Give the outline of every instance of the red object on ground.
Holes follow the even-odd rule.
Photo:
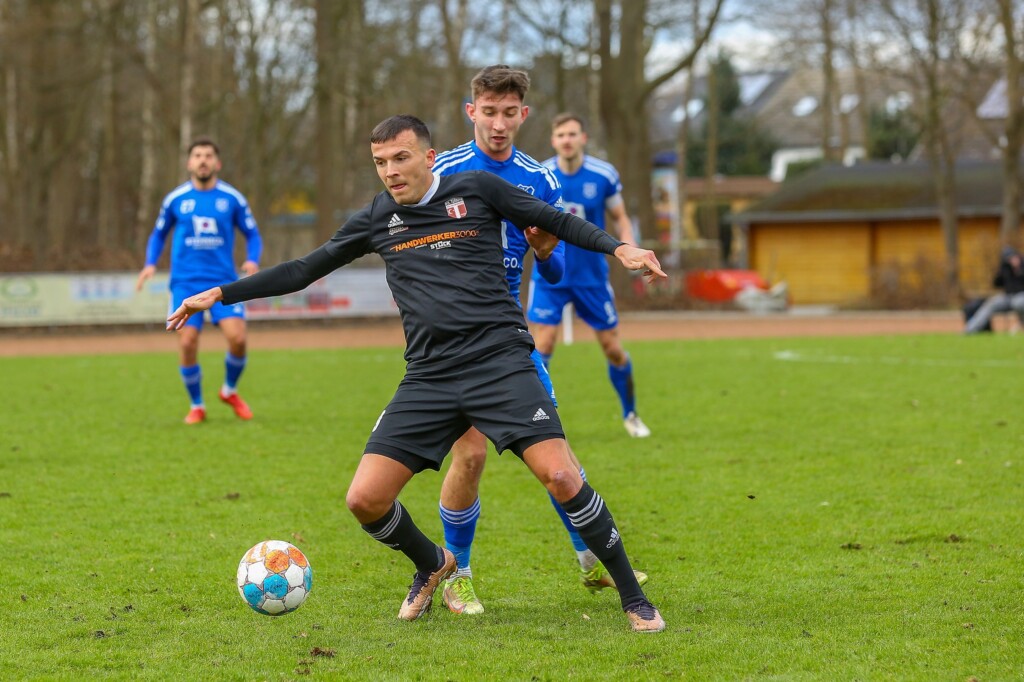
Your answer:
[[[769,285],[756,271],[748,270],[699,270],[686,273],[686,291],[692,297],[711,302],[725,302],[733,300],[738,292],[747,287],[754,287],[764,290],[769,290]]]

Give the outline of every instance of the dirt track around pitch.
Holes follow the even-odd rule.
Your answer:
[[[932,333],[961,333],[963,320],[956,311],[935,312],[861,312],[755,315],[743,313],[623,313],[619,328],[623,341],[808,336],[848,336]],[[155,328],[146,331],[128,330],[117,331],[64,329],[42,330],[0,330],[0,356],[24,356],[145,352],[176,352],[176,341],[173,334]],[[380,320],[358,320],[285,325],[254,322],[250,324],[249,347],[254,350],[389,346],[404,346],[404,335],[397,317]],[[224,349],[225,345],[221,335],[207,326],[204,335],[204,350]],[[574,327],[574,337],[581,342],[593,342],[593,333],[578,320]]]

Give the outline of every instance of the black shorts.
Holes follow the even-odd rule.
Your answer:
[[[500,348],[460,366],[436,372],[410,372],[404,377],[391,401],[381,414],[363,452],[384,455],[402,463],[415,473],[427,468],[438,469],[452,446],[472,425],[491,440],[498,452],[510,449],[520,456],[523,450],[535,443],[564,436],[556,409],[547,391],[539,379],[527,345],[516,345]]]

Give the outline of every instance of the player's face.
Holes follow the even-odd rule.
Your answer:
[[[412,130],[405,130],[393,139],[380,143],[371,143],[371,151],[378,175],[395,201],[401,205],[411,205],[421,200],[433,182],[432,168],[436,154],[435,150],[424,148]]]
[[[577,160],[583,152],[587,139],[586,133],[582,131],[581,123],[570,119],[553,130],[551,141],[552,146],[560,158],[568,160]]]
[[[504,160],[509,158],[516,134],[529,112],[529,108],[523,104],[521,99],[516,94],[505,94],[483,93],[473,102],[466,104],[466,111],[474,126],[476,144],[489,156],[497,160]]]
[[[189,155],[187,162],[187,169],[193,180],[197,180],[201,183],[207,183],[217,175],[221,168],[221,162],[216,152],[213,147],[200,145],[193,148]]]

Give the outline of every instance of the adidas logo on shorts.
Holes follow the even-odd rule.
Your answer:
[[[535,422],[543,420],[549,420],[550,418],[549,416],[543,409],[539,408],[531,420]]]

